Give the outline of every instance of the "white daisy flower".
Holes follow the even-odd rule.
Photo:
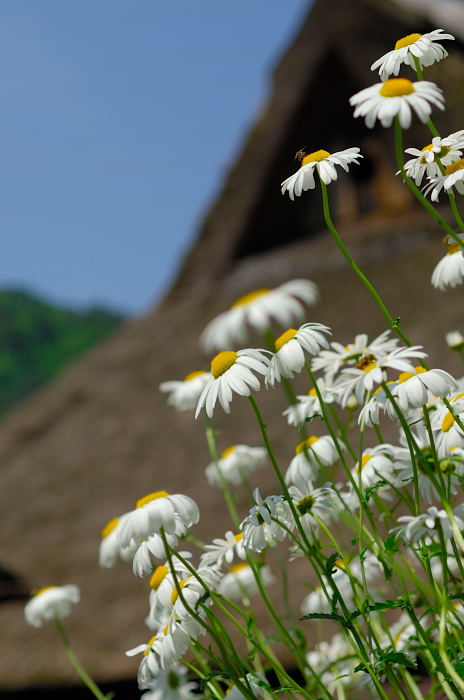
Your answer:
[[[421,122],[426,123],[431,115],[431,104],[442,110],[444,109],[444,99],[441,91],[434,83],[427,81],[413,82],[404,78],[394,78],[364,89],[350,98],[350,104],[355,107],[354,118],[360,116],[365,118],[366,127],[372,128],[378,119],[384,127],[389,127],[394,118],[398,116],[402,128],[409,128],[411,124],[412,110],[414,110]]]
[[[333,440],[331,436],[317,436],[311,435],[296,446],[295,451],[295,455],[291,461],[286,473],[285,478],[286,483],[296,483],[300,480],[307,480],[311,481],[316,478],[321,467],[330,467],[338,460],[338,453]]]
[[[259,493],[259,489],[255,489],[252,494],[256,504],[250,510],[249,515],[244,519],[240,525],[240,529],[243,534],[243,543],[246,550],[251,550],[258,553],[269,546],[273,546],[279,541],[283,540],[287,534],[287,530],[274,520],[278,520],[288,528],[293,528],[294,525],[290,508],[288,504],[282,496],[269,496],[263,500]]]
[[[261,334],[270,328],[273,320],[282,327],[287,327],[295,321],[301,320],[304,316],[306,305],[314,305],[317,301],[319,296],[317,287],[313,282],[303,279],[296,279],[283,284],[273,289],[264,288],[253,291],[238,299],[228,311],[222,313],[210,322],[201,334],[200,343],[207,352],[244,344],[248,337],[247,328],[249,326]]]
[[[453,447],[464,448],[464,432],[460,427],[455,418],[455,414],[463,424],[464,422],[464,394],[461,393],[449,398],[453,413],[450,412],[447,406],[442,405],[436,408],[431,418],[431,424],[434,436],[434,440],[439,458],[446,458],[449,454]]]
[[[352,475],[357,484],[361,478],[362,488],[369,488],[375,483],[384,478],[389,481],[393,481],[393,468],[394,456],[396,448],[388,444],[380,444],[372,448],[368,448],[363,451],[361,461],[357,463],[352,471]]]
[[[449,517],[445,510],[439,510],[434,506],[430,506],[426,512],[418,516],[400,516],[397,521],[405,524],[391,530],[390,532],[396,532],[398,537],[407,542],[414,542],[423,537],[428,537],[432,538],[437,536],[440,528],[446,541],[451,538],[453,530]],[[455,520],[457,526],[460,530],[464,530],[464,503],[453,510]]]
[[[297,427],[302,425],[309,419],[317,415],[322,415],[322,410],[316,390],[313,386],[309,391],[307,395],[297,395],[297,403],[288,407],[282,414],[287,417],[288,424]],[[333,399],[324,380],[318,379],[317,384],[325,404],[332,403]]]
[[[113,518],[103,527],[101,534],[101,539],[99,551],[99,565],[103,568],[111,568],[115,565],[119,558],[126,561],[132,558],[137,548],[137,543],[133,542],[127,547],[121,547],[119,539],[119,531],[121,523],[125,516],[125,514],[121,516]]]
[[[26,605],[24,611],[26,622],[33,627],[41,627],[44,621],[65,617],[70,614],[72,605],[78,603],[80,599],[80,588],[76,585],[71,584],[60,586],[49,586],[43,587],[35,591],[32,597]]]
[[[387,330],[382,333],[370,342],[366,334],[360,334],[355,336],[354,342],[344,346],[337,342],[330,342],[331,350],[321,350],[318,356],[313,359],[311,368],[313,372],[321,370],[325,373],[326,381],[330,384],[336,374],[343,365],[353,365],[363,357],[370,355],[386,355],[398,347],[398,338],[389,338],[391,331]]]
[[[177,625],[177,621],[195,621],[191,611],[197,613],[202,609],[198,607],[200,601],[206,605],[212,605],[212,601],[209,595],[209,591],[215,591],[223,575],[217,566],[206,566],[201,564],[196,570],[196,576],[190,573],[183,579],[178,582],[182,595],[178,594],[177,586],[172,592],[171,597],[172,608],[171,617],[169,623],[169,630]]]
[[[400,347],[383,356],[378,356],[372,353],[361,358],[354,367],[348,367],[343,369],[339,378],[332,388],[332,392],[338,397],[344,407],[350,397],[354,393],[359,403],[363,403],[366,392],[372,392],[376,384],[381,384],[387,380],[387,368],[395,369],[401,372],[414,372],[414,367],[409,360],[426,357],[426,353],[421,350],[420,346]]]
[[[411,638],[414,638],[412,642],[415,642],[417,633],[416,629],[409,616],[407,613],[403,613],[398,620],[389,627],[389,634],[380,639],[380,644],[383,649],[391,648],[395,651],[407,650],[409,653],[409,648],[411,645]]]
[[[445,167],[445,173],[437,175],[437,176],[430,179],[428,184],[422,189],[425,195],[431,194],[430,195],[432,201],[439,201],[439,194],[443,188],[446,192],[452,192],[454,186],[459,194],[464,194],[464,160],[462,158]]]
[[[366,675],[361,672],[354,673],[353,670],[358,663],[358,659],[346,638],[341,634],[336,634],[328,641],[322,641],[316,644],[313,650],[307,653],[306,656],[309,666],[315,670],[319,675],[323,683],[331,694],[336,693],[337,696],[344,697],[339,693],[340,688],[352,685],[356,683],[360,675]]]
[[[237,486],[241,484],[256,470],[266,464],[267,460],[267,452],[265,448],[261,447],[251,447],[239,444],[230,446],[223,451],[217,465],[213,462],[207,466],[205,472],[208,483],[213,486],[221,488],[222,484],[218,471],[218,466],[224,480],[229,483]]]
[[[372,71],[379,69],[379,75],[381,80],[385,80],[391,75],[397,76],[402,64],[408,65],[415,71],[415,66],[414,57],[416,57],[422,67],[427,67],[443,59],[448,55],[447,51],[438,42],[445,39],[453,41],[455,37],[441,29],[437,29],[425,34],[414,33],[406,36],[398,40],[395,45],[395,48],[374,62],[371,66]]]
[[[160,666],[158,652],[159,645],[160,643],[156,635],[150,638],[147,643],[141,644],[125,652],[127,656],[131,657],[143,652],[143,658],[139,666],[137,677],[139,688],[149,688],[153,678],[161,671]]]
[[[156,567],[152,573],[149,583],[151,589],[149,599],[149,614],[146,621],[149,628],[157,630],[168,622],[172,608],[171,598],[175,587],[175,581],[168,562]],[[177,580],[184,580],[190,573],[186,566],[176,557],[173,557],[174,572]],[[184,558],[191,558],[190,552],[180,552]]]
[[[258,592],[258,588],[252,567],[247,563],[243,562],[230,567],[218,586],[218,593],[234,601],[248,598]],[[261,581],[264,586],[268,586],[275,580],[268,565],[265,565],[259,568],[259,576]]]
[[[332,518],[336,516],[340,509],[340,505],[335,490],[327,484],[315,489],[311,481],[304,479],[297,479],[294,484],[290,485],[289,492],[293,500],[296,509],[300,516],[300,521],[305,532],[314,531],[317,533],[319,525],[315,517],[327,524],[331,522]]]
[[[464,347],[464,337],[460,331],[451,331],[446,334],[445,339],[448,347],[453,350],[458,350]]]
[[[427,145],[420,150],[413,148],[408,148],[405,152],[416,157],[407,161],[404,166],[404,170],[409,177],[414,180],[417,186],[420,186],[425,175],[429,178],[434,178],[441,175],[440,164],[445,167],[462,158],[462,149],[464,149],[464,129],[450,135],[444,138],[434,137],[431,143]],[[402,172],[398,170],[397,175]]]
[[[167,381],[160,384],[159,387],[160,391],[169,394],[167,401],[168,405],[172,406],[178,411],[190,411],[195,409],[199,398],[204,387],[210,378],[210,373],[203,370],[198,370],[190,373],[185,377],[183,381]]]
[[[442,398],[448,396],[452,391],[456,391],[458,387],[457,383],[451,375],[445,371],[440,369],[435,369],[427,370],[421,366],[414,367],[414,372],[404,372],[399,375],[396,385],[391,391],[393,397],[402,411],[406,411],[411,406],[417,408],[426,405],[431,396],[441,397]]]
[[[204,406],[208,417],[212,417],[217,399],[225,412],[230,413],[230,403],[234,392],[242,396],[250,396],[252,390],[259,391],[260,383],[254,373],[266,374],[269,361],[266,351],[250,349],[236,351],[220,351],[211,362],[211,377],[203,390],[198,402],[195,417],[196,419]]]
[[[162,526],[166,533],[179,536],[185,534],[186,530],[198,522],[199,518],[198,506],[190,497],[180,494],[171,495],[163,489],[149,494],[138,500],[135,509],[127,513],[119,529],[120,544],[124,547],[130,545],[132,540],[138,541],[159,533]]]
[[[242,532],[235,534],[231,531],[225,532],[225,539],[218,538],[214,539],[212,544],[205,545],[206,552],[201,557],[201,565],[216,565],[220,567],[224,562],[231,564],[235,556],[243,560],[246,559],[246,552],[243,543],[243,536]]]
[[[464,258],[462,246],[456,241],[447,236],[445,239],[445,244],[447,248],[447,253],[438,263],[434,269],[431,280],[433,286],[443,291],[447,286],[454,287],[462,283],[464,279]],[[464,240],[464,236],[458,236]]]
[[[289,329],[286,331],[275,340],[275,346],[276,352],[271,358],[267,374],[265,379],[266,385],[273,385],[282,378],[293,378],[294,373],[300,371],[303,367],[306,361],[305,352],[312,355],[317,355],[322,347],[327,348],[329,344],[323,334],[331,334],[331,329],[321,323],[306,323],[298,329]]]
[[[395,419],[397,416],[394,407],[389,398],[384,387],[380,385],[374,392],[372,396],[362,409],[358,418],[358,424],[372,427],[379,424],[380,420],[379,414],[381,409],[388,415],[390,419]],[[390,392],[395,388],[396,382],[390,380],[385,382]]]
[[[281,183],[281,190],[283,195],[288,191],[291,200],[294,200],[295,196],[300,196],[302,192],[310,189],[314,189],[316,185],[314,174],[315,169],[323,183],[327,185],[336,180],[338,176],[335,166],[340,166],[348,173],[348,165],[352,163],[358,164],[359,158],[363,158],[358,147],[353,147],[342,151],[331,154],[325,150],[319,150],[308,154],[303,151],[299,151],[295,157],[300,161],[300,169]]]
[[[161,670],[153,679],[150,683],[149,690],[141,695],[141,700],[184,700],[191,699],[198,696],[194,695],[198,685],[194,682],[185,680],[185,675],[188,670],[181,665],[172,669],[166,670]]]

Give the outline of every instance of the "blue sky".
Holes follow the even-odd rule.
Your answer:
[[[56,301],[78,307],[98,303],[136,314],[147,310],[161,296],[194,236],[203,212],[216,194],[224,174],[268,90],[270,72],[308,7],[308,0],[239,0],[233,3],[219,0],[81,0],[72,3],[59,0],[3,0],[0,10],[0,89],[3,97],[0,115],[1,152],[0,185],[0,215],[3,243],[0,258],[0,286],[26,287]]]

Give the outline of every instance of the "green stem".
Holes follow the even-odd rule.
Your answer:
[[[81,664],[74,652],[70,644],[69,639],[61,619],[58,615],[55,615],[55,622],[63,643],[65,650],[70,662],[77,674],[93,695],[99,700],[106,700],[106,696],[102,693],[96,684]]]

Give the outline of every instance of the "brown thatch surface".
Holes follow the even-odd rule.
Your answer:
[[[79,655],[92,674],[101,679],[121,678],[136,672],[137,662],[124,656],[124,651],[149,636],[142,622],[147,612],[147,583],[135,579],[125,564],[109,572],[98,569],[97,554],[100,529],[109,518],[130,508],[140,495],[159,488],[187,493],[198,501],[203,516],[196,532],[205,539],[222,535],[228,523],[220,495],[205,486],[203,471],[209,460],[201,425],[189,414],[177,414],[167,408],[157,384],[208,364],[198,347],[198,335],[208,321],[237,296],[252,289],[277,284],[293,277],[309,277],[319,284],[322,300],[308,318],[332,325],[335,338],[347,342],[358,332],[379,333],[386,325],[367,293],[353,277],[327,233],[319,235],[314,218],[312,237],[292,236],[292,229],[301,229],[307,213],[300,202],[293,204],[279,195],[278,182],[292,170],[292,154],[302,143],[304,129],[322,128],[326,139],[335,137],[347,147],[344,130],[364,133],[360,124],[330,122],[325,125],[316,108],[304,115],[314,87],[321,84],[318,66],[343,65],[355,90],[373,82],[367,66],[396,38],[414,29],[411,17],[398,15],[389,5],[361,0],[320,0],[274,75],[274,90],[210,213],[171,293],[155,312],[122,328],[111,340],[87,355],[48,388],[14,411],[0,428],[2,540],[0,562],[27,580],[31,587],[74,582],[82,586],[82,601],[68,624]],[[362,263],[415,343],[426,343],[433,364],[461,371],[443,341],[445,331],[462,327],[462,289],[438,293],[429,283],[432,269],[443,253],[440,230],[406,200],[399,208],[407,213],[393,216],[380,206],[360,221],[344,226],[344,235],[358,261]],[[21,604],[7,603],[0,608],[4,642],[0,659],[0,684],[4,687],[73,679],[65,655],[51,625],[37,631],[26,628]],[[230,418],[218,412],[219,448],[238,442],[259,444],[258,433],[246,400],[236,398]],[[284,466],[289,462],[295,437],[280,416],[285,404],[280,390],[258,395],[272,429],[277,453]],[[269,474],[257,476],[267,494],[274,490],[274,481]],[[446,127],[455,130],[461,126],[447,117]],[[294,591],[295,601],[303,599],[304,589]],[[462,72],[462,60],[450,64]],[[458,76],[442,72],[450,82]],[[386,135],[377,136],[380,147]],[[320,107],[324,115],[331,105]],[[254,236],[254,247],[246,241]]]

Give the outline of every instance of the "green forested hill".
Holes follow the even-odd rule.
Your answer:
[[[57,307],[27,292],[12,290],[0,290],[0,413],[4,413],[11,405],[31,392],[59,373],[64,366],[85,350],[96,344],[115,329],[122,322],[122,315],[99,308],[95,308],[80,312]]]

